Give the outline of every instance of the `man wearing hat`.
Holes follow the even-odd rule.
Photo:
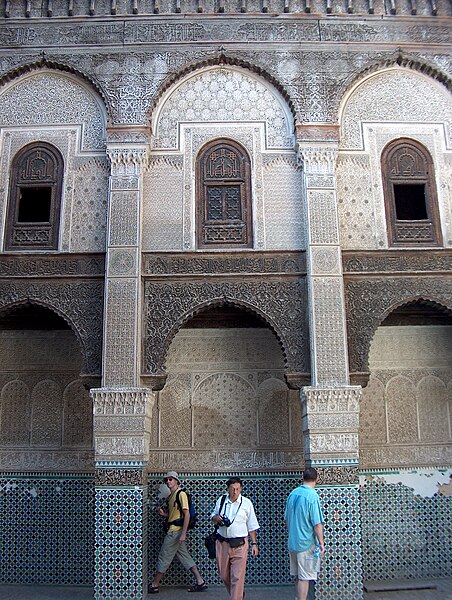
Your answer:
[[[182,490],[179,490],[180,479],[176,471],[168,471],[164,477],[164,481],[170,492],[166,504],[166,509],[162,507],[159,508],[159,514],[166,518],[169,527],[160,550],[157,562],[157,568],[153,578],[153,582],[149,589],[149,593],[154,594],[159,592],[159,583],[176,555],[184,567],[192,572],[196,579],[196,584],[187,589],[190,592],[200,592],[206,590],[208,586],[202,577],[186,546],[186,538],[190,517],[188,498],[186,493]],[[183,521],[182,525],[176,522],[181,519],[179,505],[176,500],[178,489],[179,491],[179,499],[183,514]]]

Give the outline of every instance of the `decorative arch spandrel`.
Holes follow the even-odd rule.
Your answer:
[[[443,278],[396,277],[374,278],[368,280],[345,280],[345,295],[347,319],[349,358],[350,371],[351,375],[368,373],[370,344],[379,325],[395,310],[403,305],[422,300],[436,304],[440,309],[452,312],[452,280]]]
[[[288,281],[268,281],[256,283],[250,281],[206,282],[190,282],[163,284],[150,281],[145,283],[144,346],[144,358],[143,373],[144,377],[166,377],[166,356],[171,342],[179,329],[195,315],[209,307],[227,304],[252,313],[265,322],[278,338],[283,353],[286,377],[306,378],[309,371],[309,362],[306,306],[307,306],[306,285],[304,280]]]

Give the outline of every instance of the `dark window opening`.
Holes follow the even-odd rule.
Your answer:
[[[399,138],[388,144],[382,153],[381,163],[389,246],[398,247],[441,246],[442,240],[440,218],[437,201],[434,164],[431,156],[426,148],[415,140],[404,138]]]
[[[394,197],[397,220],[424,220],[428,218],[425,199],[425,184],[394,184]]]
[[[49,223],[50,219],[51,201],[51,193],[52,191],[50,187],[22,187],[20,190],[18,214],[17,223]]]

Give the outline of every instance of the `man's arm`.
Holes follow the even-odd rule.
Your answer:
[[[249,531],[249,535],[251,539],[252,551],[252,557],[257,557],[259,554],[259,548],[257,542],[256,530],[252,531]]]
[[[180,535],[179,542],[181,543],[185,542],[186,538],[186,535],[190,519],[190,513],[188,509],[189,508],[183,508],[184,521],[183,523],[181,537]]]
[[[322,523],[319,523],[314,526],[314,530],[318,539],[321,551],[320,555],[322,558],[325,552],[325,543],[324,538],[323,527]]]

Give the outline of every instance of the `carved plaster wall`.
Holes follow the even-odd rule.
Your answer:
[[[163,98],[160,106],[156,112],[154,129],[155,133],[154,149],[176,149],[180,147],[180,123],[236,122],[249,123],[266,123],[266,131],[265,148],[292,148],[294,143],[293,130],[293,117],[285,101],[275,89],[262,79],[251,73],[237,67],[214,66],[192,74],[182,80]]]
[[[265,81],[250,72],[235,67],[217,66],[197,71],[176,84],[162,99],[154,117],[155,137],[153,143],[154,155],[150,161],[144,184],[143,246],[145,251],[195,249],[195,220],[197,199],[196,180],[196,157],[202,146],[213,139],[220,137],[232,138],[244,146],[251,158],[252,205],[254,246],[258,249],[298,249],[302,246],[301,207],[301,176],[296,167],[294,154],[288,152],[280,161],[272,162],[271,177],[263,175],[263,160],[270,161],[275,156],[267,150],[294,148],[293,116],[281,95]],[[183,156],[168,154],[168,150],[181,152]],[[169,175],[171,183],[167,185]]]
[[[92,434],[92,408],[90,398],[79,377],[82,366],[80,347],[72,331],[1,330],[0,335],[0,356],[1,360],[0,383],[0,470],[33,470],[84,471],[93,469]]]
[[[182,329],[175,337],[169,350],[167,362],[168,378],[166,386],[159,392],[154,417],[150,456],[150,468],[159,470],[170,464],[182,470],[202,470],[292,468],[302,463],[301,405],[298,391],[289,390],[285,382],[281,350],[274,334],[267,328],[218,329]]]
[[[9,188],[9,168],[16,153],[24,146],[33,142],[47,142],[57,147],[62,154],[64,162],[64,177],[60,241],[60,250],[75,252],[96,252],[105,250],[106,207],[108,188],[108,164],[104,155],[106,119],[105,110],[95,92],[74,77],[60,72],[43,69],[21,77],[0,88],[0,203],[1,227],[3,232]]]
[[[342,247],[346,249],[372,249],[387,248],[388,244],[381,169],[381,154],[385,146],[396,138],[407,137],[418,141],[426,147],[432,156],[435,167],[436,188],[444,238],[449,246],[452,238],[452,218],[449,189],[451,184],[450,159],[452,150],[451,133],[452,120],[450,116],[452,107],[450,96],[445,87],[428,77],[407,69],[399,68],[378,72],[359,83],[345,100],[341,113],[340,150],[337,172],[337,188]]]
[[[378,328],[373,338],[369,358],[371,374],[369,385],[364,388],[360,408],[360,445],[361,467],[368,468],[406,466],[440,466],[451,464],[452,450],[452,326],[383,326]]]

